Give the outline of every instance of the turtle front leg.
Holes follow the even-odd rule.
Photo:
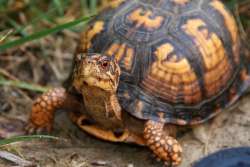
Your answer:
[[[28,134],[34,133],[49,132],[52,130],[54,118],[55,111],[60,108],[65,108],[69,107],[69,105],[73,106],[73,105],[77,105],[76,101],[72,96],[68,94],[64,88],[54,88],[43,94],[37,98],[34,102],[32,106],[32,110],[30,116],[28,124],[26,127],[26,130]],[[74,106],[74,108],[77,108],[77,106]]]
[[[163,133],[163,131],[164,123],[163,123],[150,120],[145,123],[144,134],[143,134],[146,141],[146,145],[150,148],[157,157],[158,159],[163,160],[166,165],[175,166],[179,165],[181,161],[181,157],[182,149],[180,145],[176,139]]]

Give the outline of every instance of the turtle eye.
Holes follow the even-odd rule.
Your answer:
[[[106,61],[105,60],[102,64],[102,67],[106,68],[107,66],[108,68],[109,63]]]
[[[103,61],[101,62],[101,66],[103,69],[107,69],[109,66],[109,62],[107,61]]]

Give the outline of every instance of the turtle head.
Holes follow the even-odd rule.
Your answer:
[[[106,92],[108,92],[112,93],[116,92],[119,82],[120,73],[120,69],[118,63],[115,58],[112,58],[112,57],[99,54],[77,54],[75,58],[75,64],[73,78],[73,83],[76,89],[80,91],[85,87],[89,87],[98,88]]]
[[[101,125],[106,128],[111,129],[123,126],[122,125],[121,116],[121,108],[116,95],[116,91],[119,83],[120,69],[117,61],[113,58],[108,56],[97,54],[80,54],[75,56],[75,64],[73,74],[73,85],[78,92],[82,94],[84,102],[85,108],[89,116],[97,123]]]

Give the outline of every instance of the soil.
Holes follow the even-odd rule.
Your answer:
[[[14,150],[25,159],[34,162],[37,166],[54,167],[90,167],[95,166],[118,167],[153,167],[162,166],[162,164],[154,159],[150,151],[146,148],[133,145],[114,143],[105,142],[92,137],[79,130],[76,126],[71,123],[65,112],[60,112],[56,118],[54,131],[51,135],[60,137],[60,140],[36,140],[9,145],[8,150]],[[213,120],[201,126],[193,128],[194,130],[185,134],[183,137],[179,138],[184,150],[183,157],[183,161],[180,167],[188,167],[201,158],[208,154],[224,148],[243,146],[250,146],[250,95],[246,95],[238,104],[238,105],[229,111],[223,112]],[[9,120],[3,115],[21,120],[26,121],[31,104],[31,100],[27,100],[26,104],[18,104],[18,95],[14,93],[11,88],[1,89],[5,94],[10,93],[15,96],[15,100],[12,102],[16,104],[15,112],[9,112],[1,114],[1,119]],[[22,124],[16,120],[13,126],[13,119],[8,123],[5,122],[5,127],[19,127],[12,131],[13,133],[20,132],[22,133]],[[1,159],[0,158],[0,167],[15,165],[11,162]]]

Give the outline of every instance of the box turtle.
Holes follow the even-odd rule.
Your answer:
[[[101,139],[116,142],[122,142],[135,143],[147,146],[155,154],[157,158],[172,166],[177,166],[181,161],[181,146],[175,138],[177,126],[201,124],[213,117],[236,102],[249,86],[250,81],[249,72],[249,58],[244,54],[241,40],[235,19],[221,1],[217,0],[113,0],[90,22],[81,37],[81,41],[75,55],[72,72],[65,88],[55,88],[37,98],[33,105],[29,123],[27,127],[28,132],[39,132],[44,130],[51,131],[55,110],[61,108],[66,108],[70,110],[70,118],[83,130]]]

